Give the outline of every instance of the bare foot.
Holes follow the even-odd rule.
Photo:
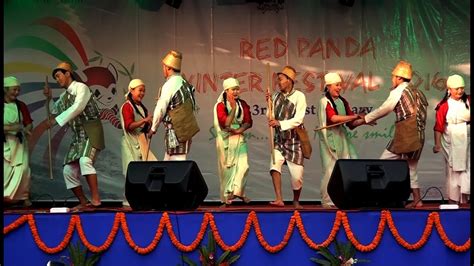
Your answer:
[[[90,203],[91,206],[94,207],[100,207],[101,205],[101,201],[96,201],[92,200]]]
[[[293,201],[293,205],[295,209],[303,209],[303,206],[298,202],[300,201]]]
[[[250,203],[251,199],[247,197],[243,196],[245,197],[238,196],[236,196],[240,199],[246,204]]]
[[[416,202],[411,202],[404,207],[407,208],[419,208],[423,206],[423,203],[420,201],[415,204],[417,205],[413,204]]]
[[[284,202],[281,200],[277,200],[273,201],[270,202],[268,203],[272,206],[279,207],[284,207]]]
[[[83,210],[89,207],[90,206],[90,202],[86,202],[88,203],[80,204],[79,204],[70,209],[71,212],[78,212]]]

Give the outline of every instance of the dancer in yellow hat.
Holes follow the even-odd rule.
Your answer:
[[[392,87],[389,96],[381,106],[366,115],[362,118],[364,123],[371,123],[387,115],[392,112],[396,113],[395,130],[395,136],[388,144],[381,156],[380,159],[406,159],[408,163],[410,176],[410,183],[413,197],[413,201],[405,207],[419,207],[423,206],[420,195],[420,189],[418,181],[417,166],[422,152],[425,139],[425,129],[428,103],[424,94],[410,83],[413,73],[411,64],[405,61],[400,61],[396,66],[392,72]],[[408,145],[402,141],[402,134],[413,133],[416,141]],[[410,124],[401,122],[409,119],[416,120],[413,129],[409,128]],[[397,127],[398,122],[400,126]]]

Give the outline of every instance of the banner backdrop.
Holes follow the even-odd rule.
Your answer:
[[[264,91],[269,83],[271,90],[278,90],[276,75],[287,64],[298,70],[296,87],[305,93],[308,106],[304,122],[310,133],[314,152],[311,160],[305,160],[303,200],[320,200],[319,186],[322,174],[317,135],[312,131],[316,126],[316,113],[323,89],[323,75],[329,71],[341,73],[343,81],[343,95],[350,103],[354,113],[369,112],[382,104],[389,94],[392,70],[400,58],[412,62],[415,74],[412,82],[425,93],[429,101],[425,146],[418,168],[419,180],[423,191],[430,186],[439,187],[444,192],[444,165],[442,155],[432,153],[435,104],[444,96],[446,77],[456,72],[464,77],[468,95],[470,90],[470,1],[400,1],[356,0],[352,6],[342,5],[342,1],[322,0],[318,1],[302,0],[286,1],[278,11],[262,11],[255,1],[233,0],[183,1],[177,9],[160,1],[32,1],[4,1],[4,76],[14,75],[22,82],[20,99],[26,102],[34,120],[34,135],[30,141],[32,180],[32,199],[66,199],[72,195],[65,187],[62,172],[62,162],[71,139],[71,129],[55,127],[52,131],[54,179],[49,180],[47,134],[43,122],[46,116],[42,91],[47,75],[55,98],[63,91],[51,77],[51,70],[62,60],[70,61],[79,75],[91,88],[100,105],[106,136],[106,149],[100,153],[96,166],[98,171],[100,192],[104,200],[121,200],[124,190],[120,149],[122,131],[118,114],[130,79],[139,78],[146,82],[145,105],[153,111],[159,89],[164,82],[160,61],[171,48],[183,52],[182,74],[195,86],[199,108],[198,119],[201,130],[193,140],[189,159],[196,161],[209,187],[208,201],[218,201],[219,186],[215,147],[215,134],[212,127],[213,107],[222,89],[222,81],[231,75],[240,81],[242,97],[250,104],[254,125],[247,133],[250,169],[246,194],[254,200],[269,200],[275,198],[269,170],[270,158]],[[391,114],[372,126],[361,126],[348,133],[362,158],[378,158],[393,135],[395,115]],[[152,140],[152,151],[162,160],[164,152],[163,130],[161,126]],[[285,199],[292,199],[288,170],[284,167],[282,187]],[[267,82],[266,63],[271,64],[271,81]],[[438,192],[434,191],[427,196],[439,198]]]

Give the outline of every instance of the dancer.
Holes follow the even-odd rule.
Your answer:
[[[305,95],[294,87],[296,72],[294,68],[290,66],[286,66],[278,75],[279,86],[280,90],[270,95],[267,91],[266,95],[267,101],[270,96],[272,100],[273,119],[269,119],[268,125],[275,128],[274,149],[275,161],[271,163],[270,173],[272,177],[276,199],[269,204],[278,207],[284,207],[281,188],[281,168],[286,162],[291,176],[291,184],[293,192],[293,206],[297,209],[301,209],[302,207],[299,201],[303,185],[304,161],[301,144],[299,139],[294,129],[303,124],[305,114],[307,105]]]
[[[20,203],[26,208],[32,205],[29,199],[30,190],[31,174],[29,163],[28,138],[32,135],[33,121],[25,103],[17,99],[20,92],[20,83],[17,78],[12,76],[4,78],[4,146],[4,204],[9,205]]]
[[[464,86],[465,86],[463,78],[459,75],[453,75],[447,78],[447,90],[445,96],[436,107],[436,120],[434,128],[434,132],[435,144],[433,148],[434,153],[442,152],[446,168],[446,187],[449,200],[450,203],[456,203],[465,204],[469,202],[470,192],[470,96],[465,93]]]
[[[244,100],[240,98],[240,88],[238,80],[234,78],[229,78],[223,81],[223,90],[214,107],[214,127],[216,131],[216,143],[218,162],[218,172],[220,179],[220,195],[221,201],[229,206],[236,197],[247,203],[251,200],[245,196],[245,189],[249,167],[248,162],[248,152],[247,143],[244,134],[246,130],[252,127],[252,119],[249,106]]]
[[[155,161],[157,160],[154,154],[149,149],[149,141],[146,137],[151,125],[152,117],[148,112],[147,108],[143,105],[142,101],[145,95],[145,85],[143,81],[139,79],[134,79],[130,81],[127,94],[125,95],[126,99],[120,109],[120,115],[121,123],[124,135],[123,134],[121,145],[122,163],[123,175],[126,177],[128,165],[131,161]],[[125,196],[122,203],[125,208],[130,206]]]
[[[94,164],[97,158],[99,152],[105,148],[103,128],[101,123],[99,110],[95,98],[87,85],[78,81],[74,73],[70,64],[66,62],[61,62],[52,72],[53,77],[61,87],[65,89],[53,106],[50,106],[52,116],[48,122],[48,126],[52,127],[57,124],[62,127],[68,124],[73,133],[72,140],[67,153],[64,159],[64,166],[63,171],[66,187],[72,191],[79,201],[79,205],[73,208],[72,211],[79,211],[88,208],[95,208],[100,206],[101,202],[98,185],[97,174]],[[87,199],[83,191],[81,183],[81,176],[85,176],[91,193],[91,202]],[[44,93],[46,97],[51,98],[52,94],[50,88],[45,88]]]

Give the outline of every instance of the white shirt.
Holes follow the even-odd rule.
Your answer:
[[[59,126],[63,126],[83,112],[88,102],[92,95],[91,91],[86,84],[77,81],[73,81],[68,87],[65,92],[63,92],[59,97],[66,97],[66,93],[76,96],[74,102],[70,107],[60,114],[55,118]],[[57,110],[53,107],[52,114],[57,114]]]
[[[400,84],[395,88],[396,89],[391,90],[389,96],[381,106],[369,113],[365,116],[365,122],[368,123],[372,122],[381,118],[387,115],[394,110],[394,109],[396,105],[399,101],[404,90],[408,85],[408,82],[404,82]]]
[[[301,124],[303,123],[304,118],[306,111],[307,105],[305,95],[301,91],[294,89],[295,90],[291,95],[287,97],[288,100],[293,103],[296,107],[296,111],[294,117],[290,119],[284,120],[279,120],[281,130],[284,131],[297,127]],[[282,95],[286,96],[285,94]]]
[[[151,129],[154,132],[156,132],[159,125],[166,114],[167,109],[170,102],[172,98],[175,94],[181,87],[184,80],[180,75],[174,74],[167,79],[161,90],[161,94],[158,100],[155,108],[153,117],[153,121]]]

